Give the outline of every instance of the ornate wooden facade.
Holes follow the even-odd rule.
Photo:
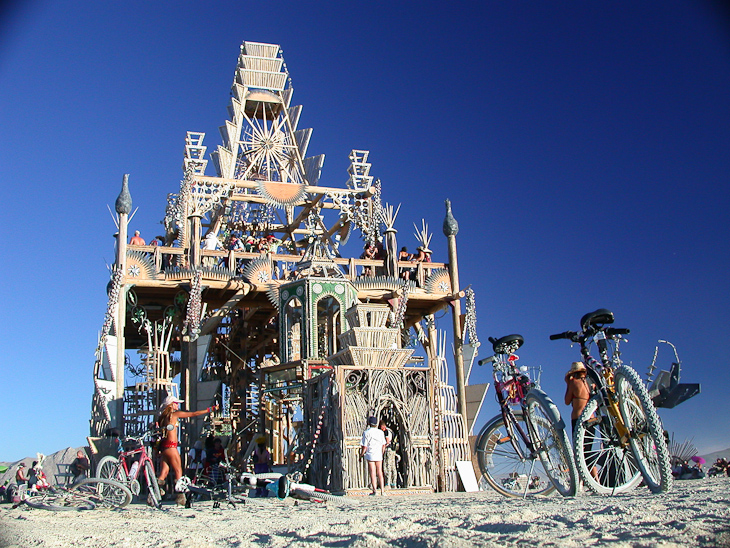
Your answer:
[[[361,489],[367,482],[363,465],[356,457],[368,414],[384,418],[394,432],[398,459],[395,484],[401,488],[456,489],[454,461],[468,458],[464,405],[456,404],[463,389],[463,349],[466,338],[477,348],[472,309],[467,311],[467,333],[463,335],[455,240],[457,228],[448,208],[444,229],[449,245],[449,263],[430,262],[431,235],[424,220],[417,232],[421,260],[399,261],[395,224],[398,210],[382,201],[381,184],[371,176],[367,151],[353,150],[346,189],[319,185],[324,155],[306,156],[312,129],[298,129],[302,106],[292,105],[293,90],[278,45],[243,42],[232,87],[227,119],[221,129],[222,144],[210,155],[217,175],[206,175],[207,163],[203,132],[187,133],[180,191],[169,196],[158,245],[127,244],[132,200],[126,175],[115,208],[117,215],[117,256],[108,287],[109,300],[94,365],[95,392],[92,403],[91,434],[98,437],[111,426],[130,434],[145,430],[154,419],[159,403],[169,393],[182,395],[189,410],[220,402],[224,411],[214,420],[218,434],[230,437],[229,451],[244,450],[256,432],[266,434],[277,462],[306,471],[313,482],[337,490]],[[434,314],[450,305],[454,314],[456,393],[446,382],[445,344],[439,344]],[[199,436],[201,423],[189,425],[181,438],[188,446]],[[363,244],[375,252],[361,259]],[[402,270],[413,271],[408,280],[399,275]],[[346,244],[358,234],[362,242]]]

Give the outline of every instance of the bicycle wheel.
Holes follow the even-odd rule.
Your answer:
[[[93,501],[98,506],[113,508],[124,508],[131,502],[132,496],[131,490],[125,485],[115,480],[100,478],[87,478],[73,485],[71,489],[88,498]]]
[[[547,495],[555,489],[538,456],[530,452],[512,422],[506,425],[501,415],[492,419],[482,430],[478,438],[476,449],[479,465],[484,478],[496,491],[506,496],[516,497],[542,495]],[[515,411],[514,418],[526,434],[528,429],[521,411]]]
[[[31,494],[26,493],[24,501],[29,507],[54,511],[70,511],[93,510],[96,506],[94,502],[78,493],[64,489],[58,491],[52,490]]]
[[[290,491],[290,495],[296,498],[301,498],[309,500],[329,501],[347,505],[356,505],[360,502],[352,498],[340,495],[336,495],[326,492],[311,490],[303,488],[295,488]]]
[[[598,494],[616,494],[629,491],[638,485],[642,478],[631,450],[626,446],[622,447],[611,416],[601,396],[594,396],[588,402],[576,424],[574,435],[574,456],[579,475],[584,484],[592,491]]]
[[[623,364],[615,370],[614,376],[616,391],[619,401],[619,409],[630,434],[629,443],[639,469],[648,488],[654,493],[665,492],[669,490],[673,481],[671,471],[669,455],[660,419],[644,385],[634,369]]]
[[[110,456],[105,456],[98,463],[96,471],[96,477],[103,479],[111,479],[119,481],[122,483],[126,483],[126,478],[120,462],[116,457]]]
[[[530,416],[530,424],[532,428],[531,436],[545,471],[552,483],[561,495],[566,497],[575,496],[578,484],[576,468],[569,439],[565,430],[565,425],[555,404],[542,390],[534,389],[527,394],[525,402]]]
[[[160,508],[161,504],[161,496],[159,487],[153,467],[150,461],[145,461],[144,466],[144,473],[148,488],[148,502],[156,508]]]

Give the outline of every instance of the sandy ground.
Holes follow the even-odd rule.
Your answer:
[[[152,546],[181,548],[266,546],[281,547],[347,546],[364,547],[393,546],[399,547],[544,546],[577,547],[608,545],[614,547],[730,546],[730,477],[678,482],[667,495],[652,495],[643,487],[627,495],[606,497],[584,495],[571,499],[554,496],[537,499],[506,499],[493,492],[374,497],[359,497],[355,506],[272,499],[248,499],[243,506],[214,508],[212,502],[198,502],[190,510],[167,503],[159,511],[135,502],[123,510],[101,510],[56,513],[22,506],[16,509],[7,504],[0,505],[0,547],[127,547]]]

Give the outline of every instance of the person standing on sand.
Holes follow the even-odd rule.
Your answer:
[[[158,425],[162,432],[163,437],[161,441],[160,452],[162,462],[158,479],[158,483],[162,486],[171,468],[176,484],[183,475],[180,455],[178,451],[178,431],[179,419],[199,416],[214,411],[219,406],[209,407],[207,409],[187,412],[179,410],[179,404],[184,401],[168,395],[161,405],[161,411],[158,421]],[[186,502],[184,493],[177,493],[176,503],[183,506]]]
[[[581,362],[572,362],[571,368],[565,376],[566,387],[565,400],[565,405],[572,405],[571,418],[572,433],[575,434],[576,425],[581,414],[585,408],[591,396],[591,390],[588,383],[586,366]],[[591,475],[598,480],[598,473],[597,469],[594,465],[591,469]],[[590,444],[590,441],[585,441],[584,446]],[[588,446],[585,451],[590,452],[590,448]],[[592,433],[594,426],[590,427]]]
[[[572,405],[571,418],[572,431],[574,432],[577,421],[590,398],[590,391],[587,380],[587,371],[585,365],[581,362],[573,362],[571,368],[565,376],[566,387],[565,400],[565,405]]]
[[[368,465],[369,474],[371,482],[372,496],[377,494],[377,487],[379,485],[381,496],[384,494],[383,455],[387,443],[383,431],[377,427],[378,422],[376,417],[372,416],[368,418],[368,428],[364,433],[361,442],[360,458],[365,457]]]

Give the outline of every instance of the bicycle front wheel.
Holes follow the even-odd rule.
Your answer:
[[[148,502],[156,508],[160,508],[161,504],[161,496],[159,487],[153,467],[149,460],[144,462],[144,472],[148,488]]]
[[[131,490],[125,485],[115,480],[99,478],[87,478],[73,485],[71,489],[88,498],[93,501],[96,505],[111,508],[124,508],[131,502],[132,496]]]
[[[622,446],[614,425],[614,420],[601,396],[594,396],[588,402],[576,424],[574,435],[574,450],[575,462],[581,479],[590,490],[598,494],[616,494],[630,491],[641,482],[642,476],[636,464],[633,454],[628,446]]]
[[[527,434],[528,428],[521,410],[514,412],[515,422],[506,424],[501,415],[494,418],[484,426],[478,438],[476,449],[480,470],[487,483],[498,492],[506,496],[515,497],[546,495],[552,492],[555,488],[537,455],[529,450],[516,428],[516,424]]]
[[[120,462],[116,457],[110,456],[105,456],[98,463],[96,471],[96,477],[102,479],[110,479],[118,481],[122,483],[126,483],[126,478]]]
[[[527,394],[525,401],[530,418],[531,437],[546,474],[560,494],[566,497],[575,496],[578,486],[576,465],[573,458],[571,445],[558,409],[550,398],[542,390],[534,389]]]
[[[57,491],[53,490],[25,495],[25,503],[32,508],[49,510],[54,511],[70,511],[93,510],[96,506],[94,502],[80,493],[65,489]]]
[[[614,371],[614,377],[620,412],[626,426],[629,431],[629,443],[639,469],[648,488],[654,493],[666,492],[670,489],[673,479],[671,472],[669,455],[660,419],[644,385],[634,369],[623,364]]]

